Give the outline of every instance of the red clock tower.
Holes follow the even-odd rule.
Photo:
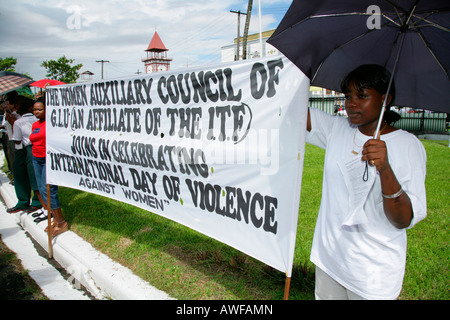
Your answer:
[[[167,53],[168,49],[164,45],[161,39],[156,31],[155,32],[152,39],[148,47],[145,51],[147,52],[147,57],[141,60],[145,63],[145,69],[146,73],[149,73],[163,71],[168,71],[170,67],[170,63],[171,59],[167,57]]]

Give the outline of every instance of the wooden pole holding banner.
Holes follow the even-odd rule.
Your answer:
[[[52,218],[51,204],[50,189],[50,185],[48,184],[46,185],[47,189],[47,201],[48,221],[48,225],[47,229],[48,237],[48,250],[49,258],[53,258],[52,238],[52,222],[51,218]]]
[[[283,300],[287,300],[289,299],[289,295],[290,287],[291,277],[286,277],[285,285],[284,296]]]

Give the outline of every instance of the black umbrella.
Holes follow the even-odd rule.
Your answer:
[[[450,113],[450,81],[449,77],[450,57],[450,2],[446,0],[319,0],[314,1],[302,0],[294,0],[282,21],[268,42],[275,47],[300,68],[311,81],[312,85],[340,91],[340,84],[347,74],[361,64],[377,64],[385,66],[393,74],[396,90],[396,97],[393,105],[419,108]]]
[[[0,74],[0,94],[5,94],[9,92],[17,90],[26,86],[33,82],[34,80],[27,76],[23,74],[13,72],[5,71],[1,71]]]

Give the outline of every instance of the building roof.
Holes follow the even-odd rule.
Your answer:
[[[168,51],[168,50],[164,45],[161,39],[156,31],[155,32],[151,41],[148,47],[145,51],[157,52]]]
[[[268,38],[273,34],[276,29],[271,29],[273,30],[263,31],[261,35],[263,39]],[[259,33],[256,33],[248,35],[247,40],[248,42],[256,40],[259,40]],[[242,36],[240,36],[240,43],[242,43],[244,37]],[[234,38],[234,42],[236,45],[237,41],[237,38],[238,37]]]

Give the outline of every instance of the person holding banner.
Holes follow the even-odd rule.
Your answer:
[[[36,182],[34,171],[32,164],[31,150],[32,146],[29,137],[31,131],[32,123],[38,119],[30,112],[33,105],[33,100],[19,95],[12,95],[8,94],[7,99],[10,104],[14,104],[18,107],[17,112],[21,117],[13,122],[13,135],[11,139],[15,144],[15,153],[13,165],[14,186],[18,201],[15,206],[7,210],[8,214],[22,211],[29,213],[39,210],[41,207],[40,194]],[[33,191],[33,195],[31,198],[31,191]]]
[[[325,157],[321,204],[316,224],[310,260],[316,265],[316,299],[396,299],[401,292],[406,262],[407,230],[426,217],[426,194],[425,190],[426,154],[423,145],[414,135],[392,126],[391,112],[386,108],[379,138],[373,138],[385,97],[388,93],[388,104],[395,99],[395,90],[387,91],[391,73],[379,65],[363,65],[351,72],[342,83],[342,90],[346,98],[345,106],[349,119],[333,116],[309,107],[307,123],[307,142],[325,149]]]
[[[52,237],[56,236],[68,230],[68,225],[62,214],[61,207],[58,195],[58,186],[54,185],[50,185],[50,204],[51,208],[47,208],[47,197],[46,170],[46,132],[45,109],[45,97],[40,97],[35,101],[33,108],[33,112],[38,120],[32,125],[32,134],[30,135],[30,139],[33,144],[32,155],[33,153],[33,164],[38,185],[43,201],[43,206],[53,215],[52,230]]]

